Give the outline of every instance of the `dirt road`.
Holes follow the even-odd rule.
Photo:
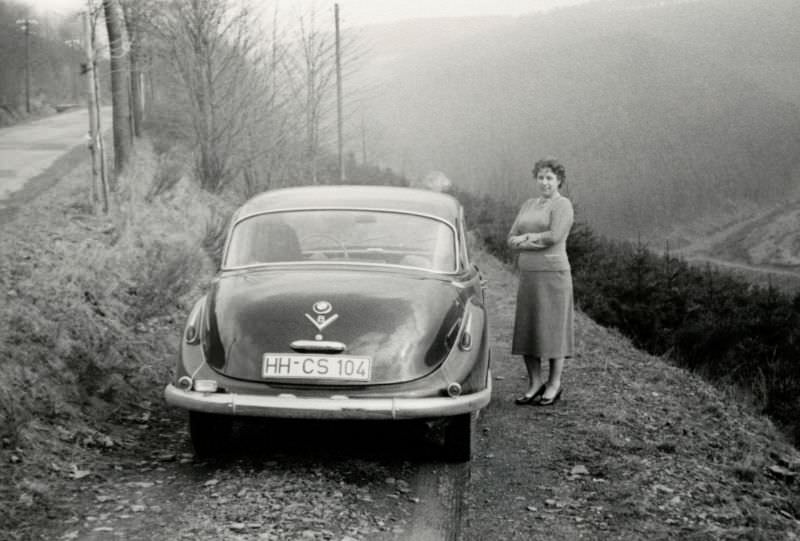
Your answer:
[[[469,474],[468,466],[443,462],[434,431],[425,431],[415,424],[373,423],[266,422],[255,420],[239,423],[233,441],[235,452],[214,462],[194,460],[181,415],[165,412],[159,406],[120,421],[121,434],[111,436],[125,445],[92,464],[80,465],[77,476],[86,475],[60,497],[68,516],[58,527],[41,533],[39,538],[97,541],[110,539],[173,540],[182,539],[205,540],[231,539],[264,540],[303,539],[440,541],[460,538],[461,501]]]

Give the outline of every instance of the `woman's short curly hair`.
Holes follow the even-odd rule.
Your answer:
[[[548,157],[539,160],[535,163],[532,172],[534,177],[538,176],[539,171],[545,169],[550,169],[557,177],[559,181],[559,188],[566,180],[566,176],[565,167],[556,158]]]

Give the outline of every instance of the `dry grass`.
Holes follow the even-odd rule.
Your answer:
[[[224,210],[214,210],[222,203],[194,189],[185,179],[154,191],[159,164],[146,142],[139,147],[133,165],[119,180],[120,187],[108,216],[95,216],[88,207],[87,167],[83,164],[64,176],[56,186],[21,208],[15,220],[4,224],[0,246],[0,356],[0,435],[2,439],[0,477],[2,502],[23,502],[23,507],[48,506],[47,490],[39,490],[42,471],[69,473],[74,460],[93,448],[102,449],[109,441],[100,428],[102,420],[157,396],[172,369],[171,363],[183,314],[214,267],[200,247],[205,232],[202,225]],[[0,523],[15,524],[21,517],[11,505],[0,514]]]
[[[225,240],[227,235],[227,229],[230,216],[215,213],[205,222],[204,233],[202,241],[203,248],[215,265],[220,266],[223,254]]]
[[[153,176],[153,180],[145,198],[146,201],[150,202],[160,195],[172,189],[183,178],[186,167],[178,152],[172,151],[157,156],[157,166]]]

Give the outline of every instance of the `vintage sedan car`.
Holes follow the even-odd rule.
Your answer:
[[[190,435],[196,452],[202,456],[222,451],[235,416],[325,419],[415,419],[444,421],[444,449],[453,460],[464,461],[471,457],[474,414],[489,402],[491,393],[490,362],[483,280],[468,251],[462,207],[452,196],[432,191],[399,187],[319,186],[281,189],[256,195],[236,211],[229,227],[221,267],[206,295],[197,301],[187,318],[174,380],[164,389],[167,403],[189,410]]]

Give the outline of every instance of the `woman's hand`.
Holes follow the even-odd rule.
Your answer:
[[[527,233],[524,234],[513,236],[509,238],[509,243],[512,248],[521,249],[537,249],[545,247],[540,240],[540,235],[537,233]]]
[[[542,242],[540,233],[527,233],[524,241],[520,244],[520,248],[524,249],[535,250],[545,248],[545,246]]]
[[[514,235],[509,237],[508,242],[509,246],[512,248],[518,248],[523,241],[524,243],[526,235],[525,234],[521,234],[519,235]]]

